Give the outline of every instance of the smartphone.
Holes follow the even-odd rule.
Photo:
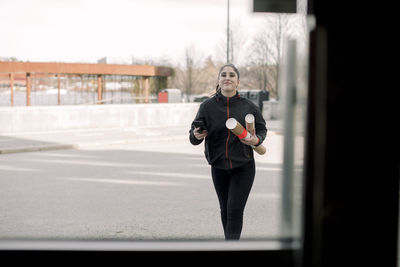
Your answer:
[[[200,133],[204,131],[205,129],[206,131],[206,128],[203,121],[198,120],[194,120],[193,123],[193,124],[196,128],[199,127],[200,127],[199,131]]]

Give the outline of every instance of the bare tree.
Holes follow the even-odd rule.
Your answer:
[[[243,48],[248,38],[241,25],[239,21],[234,21],[234,22],[230,28],[230,35],[229,33],[230,41],[230,62],[234,64],[239,64],[241,61],[242,51],[243,53]]]
[[[209,95],[209,96],[215,93],[216,86],[218,81],[218,73],[219,69],[225,62],[214,61],[210,55],[205,61],[201,69],[199,74],[201,78],[201,80],[199,83],[199,92],[203,94]]]
[[[229,57],[228,62],[236,65],[240,63],[243,49],[248,38],[242,26],[241,25],[240,21],[236,20],[232,22],[229,30]],[[220,43],[216,50],[217,54],[216,60],[227,63],[226,57],[227,41],[225,37]]]
[[[188,98],[192,93],[192,89],[194,81],[194,67],[195,69],[194,62],[194,49],[188,49],[188,47],[185,51],[185,59],[186,69],[184,79],[184,85],[185,91]]]
[[[194,45],[185,48],[185,55],[184,59],[183,66],[177,66],[175,69],[175,75],[173,79],[168,83],[177,88],[182,89],[186,96],[186,100],[189,101],[190,96],[194,93],[198,91],[198,85],[201,80],[201,76],[199,74],[199,70],[201,69],[202,61],[202,56],[198,54]]]
[[[260,90],[261,89],[270,91],[270,97],[279,98],[278,91],[278,84],[279,68],[282,56],[284,41],[286,37],[292,29],[292,23],[291,25],[290,15],[281,13],[267,15],[266,19],[265,28],[256,34],[250,47],[249,62],[248,64],[251,70],[250,74],[250,78],[256,80],[252,84],[257,84]]]

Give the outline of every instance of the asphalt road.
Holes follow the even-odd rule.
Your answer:
[[[72,149],[6,154],[0,156],[0,239],[38,239],[154,240],[223,239],[218,203],[210,175],[210,168],[203,155],[203,144],[194,147],[186,139],[164,142],[151,142],[94,146]],[[269,152],[263,156],[256,155],[256,178],[245,210],[242,239],[257,239],[274,238],[279,236],[281,188],[281,165],[282,136],[270,136],[267,145]]]

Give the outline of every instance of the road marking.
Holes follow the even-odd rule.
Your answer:
[[[265,171],[280,171],[284,170],[282,168],[272,167],[260,167],[256,166],[256,170]]]
[[[281,198],[281,194],[275,193],[250,193],[249,197],[255,199],[279,199]]]
[[[18,171],[33,172],[38,170],[28,168],[24,168],[11,166],[0,165],[0,170],[7,171]]]
[[[103,136],[104,134],[105,133],[97,132],[92,132],[90,133],[76,133],[75,135],[79,137],[95,136]]]
[[[187,178],[192,179],[190,178],[197,179],[205,179],[209,180],[211,179],[211,175],[205,175],[189,173],[178,173],[164,172],[144,171],[127,171],[126,173],[132,174],[145,175],[165,176],[175,178]]]
[[[0,142],[6,142],[15,141],[15,139],[7,138],[2,138],[1,137]]]
[[[75,181],[92,182],[103,183],[124,184],[136,185],[153,186],[186,186],[186,184],[173,182],[169,182],[151,181],[146,181],[130,180],[114,179],[110,179],[90,178],[66,178],[69,180]]]
[[[137,166],[138,167],[145,166],[147,165],[139,164],[128,163],[110,162],[90,160],[77,160],[57,159],[28,159],[24,161],[51,163],[65,164],[84,165],[92,166],[109,167],[133,167]]]

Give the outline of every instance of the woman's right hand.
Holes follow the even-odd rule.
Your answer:
[[[202,131],[204,132],[199,132],[200,128],[201,127],[196,127],[198,128],[194,128],[194,132],[193,132],[196,139],[201,140],[206,137],[208,132],[207,131],[207,130]]]

